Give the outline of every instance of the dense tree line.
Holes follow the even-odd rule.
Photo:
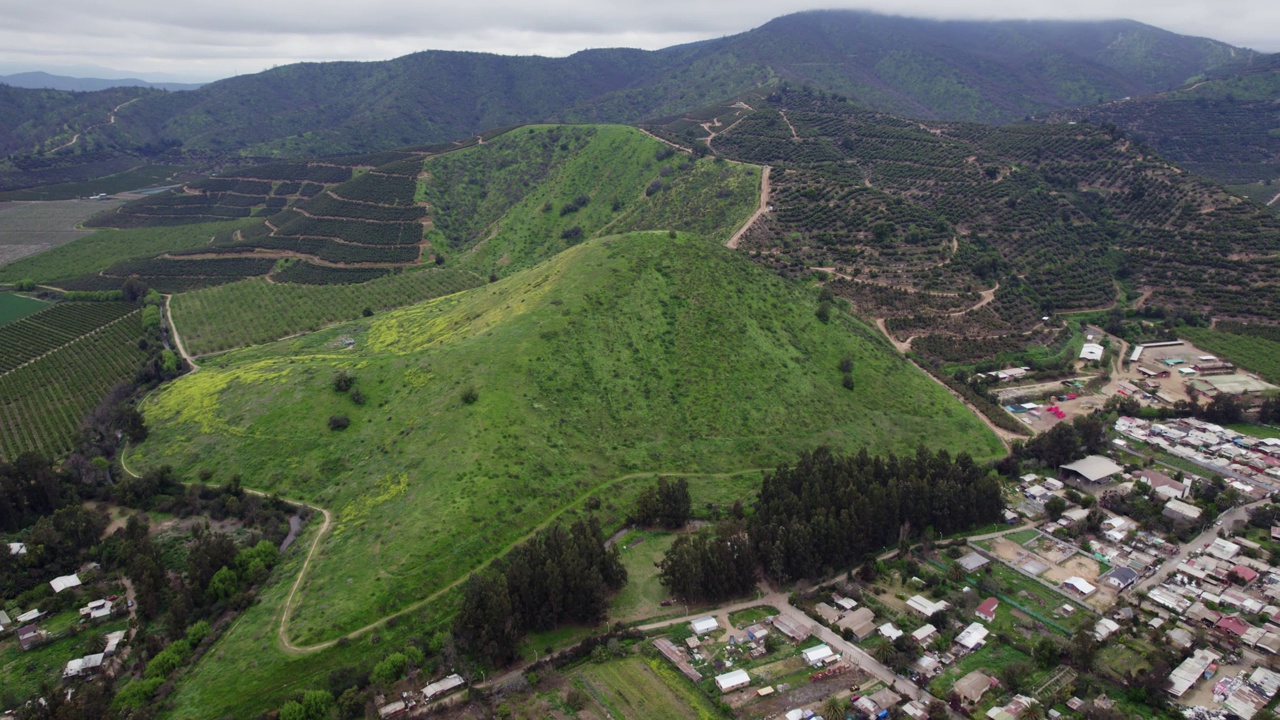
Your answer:
[[[679,478],[672,480],[660,477],[655,484],[647,487],[638,495],[630,522],[646,526],[660,525],[672,529],[682,527],[690,517],[692,505],[687,479]]]
[[[462,605],[453,623],[453,632],[459,645],[493,664],[502,665],[513,660],[520,640],[529,631],[550,629],[563,622],[594,623],[605,618],[608,597],[624,585],[627,578],[616,547],[607,547],[598,522],[593,518],[588,521],[579,520],[569,527],[556,526],[542,532],[481,572],[472,574],[464,587]]]
[[[723,523],[697,533],[679,536],[659,564],[660,582],[678,598],[694,601],[717,601],[746,594],[754,587],[758,575],[757,564],[745,527],[737,520]]]
[[[914,456],[870,456],[865,450],[855,455],[838,455],[825,447],[802,455],[793,466],[782,466],[764,478],[755,514],[749,519],[747,528],[754,553],[768,575],[780,581],[821,575],[857,562],[871,552],[932,528],[938,534],[947,535],[997,520],[1003,506],[998,479],[964,452],[953,458],[945,451],[934,453],[921,447]]]
[[[1039,467],[1056,468],[1082,458],[1089,454],[1102,453],[1107,447],[1106,425],[1101,418],[1093,416],[1076,416],[1070,423],[1065,422],[1054,425],[1049,431],[1039,434],[1027,441],[1015,441],[1009,455],[996,466],[1002,473],[1015,476],[1020,474],[1023,462]]]

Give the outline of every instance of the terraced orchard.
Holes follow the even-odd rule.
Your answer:
[[[537,126],[491,133],[483,144],[464,143],[313,162],[278,162],[194,182],[171,194],[141,199],[94,219],[97,226],[133,228],[237,220],[244,222],[222,227],[208,242],[195,242],[163,254],[131,258],[63,283],[77,289],[107,289],[132,276],[164,292],[180,292],[264,275],[279,283],[350,284],[385,277],[397,269],[446,264],[475,271],[482,277],[520,270],[598,234],[662,228],[697,232],[713,239],[726,239],[757,201],[759,168],[713,160],[696,160],[632,128],[619,126]]]
[[[0,326],[0,456],[11,459],[23,451],[36,450],[53,455],[70,449],[83,418],[114,385],[133,377],[146,354],[137,344],[143,334],[140,309],[123,303],[58,303],[31,316]]]
[[[772,165],[770,211],[743,236],[739,247],[786,275],[801,275],[823,267],[839,282],[831,286],[868,316],[884,320],[891,335],[933,361],[982,360],[1016,347],[1061,345],[1061,323],[1044,315],[1114,306],[1123,284],[1132,298],[1150,289],[1148,304],[1178,311],[1271,322],[1280,320],[1280,219],[1256,205],[1180,170],[1114,131],[1087,125],[1015,125],[1000,127],[906,120],[864,111],[852,104],[800,90],[779,90],[748,104],[724,105],[706,124],[677,120],[653,128],[679,141],[705,143],[712,132],[711,149],[732,159]]]
[[[767,467],[817,444],[910,452],[921,442],[992,458],[1001,446],[972,414],[893,351],[875,331],[841,313],[821,321],[816,291],[783,280],[718,244],[688,235],[653,232],[589,240],[495,283],[305,336],[207,359],[200,371],[169,384],[143,405],[151,437],[129,453],[135,471],[172,463],[185,475],[208,469],[220,478],[242,473],[244,485],[330,508],[335,521],[301,586],[287,635],[301,647],[334,640],[444,589],[536,527],[592,494],[616,509],[628,478],[658,471],[709,473]],[[333,379],[342,371],[355,375],[354,389],[338,392]],[[329,418],[346,418],[345,429],[331,430]],[[841,365],[847,357],[852,389],[846,387]]]

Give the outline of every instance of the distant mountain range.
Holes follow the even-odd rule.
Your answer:
[[[168,93],[146,88],[113,88],[108,103],[95,93],[58,95],[57,91],[11,89],[1,98],[0,153],[7,155],[8,171],[0,164],[0,188],[83,179],[79,165],[127,156],[199,163],[228,156],[299,157],[370,151],[464,137],[489,128],[534,121],[629,122],[674,115],[763,87],[809,86],[847,97],[862,106],[909,117],[1005,123],[1037,113],[1164,91],[1228,63],[1249,60],[1257,53],[1208,39],[1182,36],[1132,21],[1074,22],[1028,21],[934,21],[849,11],[818,11],[785,16],[738,35],[655,51],[613,49],[584,51],[565,58],[513,57],[482,53],[427,51],[383,62],[300,63],[214,82],[189,92]],[[41,92],[37,100],[16,96]]]
[[[19,88],[34,89],[46,89],[76,92],[92,92],[118,87],[139,87],[175,91],[186,91],[198,89],[204,83],[150,82],[136,78],[111,79],[72,77],[36,71],[37,72],[23,72],[0,76],[0,83]]]

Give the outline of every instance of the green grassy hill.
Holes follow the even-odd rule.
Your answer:
[[[452,582],[563,509],[594,493],[611,504],[625,496],[626,477],[661,472],[713,473],[769,466],[819,443],[881,451],[910,449],[922,442],[991,458],[1001,447],[976,418],[900,357],[872,330],[838,312],[828,325],[815,318],[817,296],[716,245],[690,236],[644,233],[588,241],[498,283],[293,340],[226,355],[159,392],[143,407],[152,435],[129,455],[135,469],[172,463],[188,474],[206,468],[222,479],[241,472],[246,485],[331,508],[336,520],[305,581],[288,635],[301,646],[330,640],[404,608]],[[354,373],[365,404],[332,389],[338,371]],[[854,361],[854,390],[841,387],[840,360]],[[348,415],[351,427],[331,432],[327,418]]]

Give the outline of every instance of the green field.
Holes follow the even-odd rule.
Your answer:
[[[99,272],[121,261],[190,248],[207,243],[214,234],[243,226],[245,221],[122,230],[107,229],[98,231],[47,251],[0,266],[0,282],[13,282],[29,278],[43,284],[57,285],[59,281]]]
[[[670,592],[659,582],[657,564],[677,537],[671,532],[638,530],[629,532],[617,542],[620,549],[622,562],[628,573],[628,582],[614,599],[611,605],[611,616],[624,622],[655,616],[663,610],[661,602],[670,598]]]
[[[971,414],[902,359],[872,330],[843,315],[826,325],[815,317],[816,295],[753,265],[748,259],[702,240],[650,233],[586,242],[530,270],[474,290],[284,342],[224,355],[152,396],[144,407],[152,437],[130,453],[134,470],[171,462],[187,477],[206,467],[220,477],[242,472],[246,485],[328,507],[336,513],[336,527],[323,544],[302,588],[289,633],[300,646],[329,640],[386,616],[455,581],[563,509],[597,493],[602,499],[619,497],[618,487],[657,472],[709,473],[769,467],[821,442],[843,448],[909,451],[922,441],[989,459],[1001,447]],[[367,402],[362,406],[331,389],[331,378],[340,368],[356,375]],[[855,391],[844,390],[837,366],[845,355],[854,358]],[[325,419],[338,413],[351,417],[351,428],[332,433]],[[356,340],[353,350],[334,350],[334,342],[347,336]],[[472,406],[459,399],[469,387],[480,395]]]
[[[484,280],[466,271],[429,269],[392,275],[363,283],[344,285],[313,285],[272,283],[260,277],[177,295],[172,302],[173,321],[189,353],[200,355],[269,342],[295,333],[313,331],[338,322],[359,319],[365,308],[381,311],[453,293],[482,284]]]
[[[0,201],[11,200],[68,200],[96,195],[100,193],[112,194],[153,187],[172,183],[171,178],[188,170],[186,166],[154,165],[142,165],[121,173],[83,182],[55,184],[23,190],[0,192]]]
[[[1248,335],[1231,334],[1205,328],[1184,327],[1179,330],[1180,334],[1193,342],[1196,346],[1226,359],[1247,370],[1255,372],[1265,380],[1275,384],[1280,384],[1280,343],[1265,338]]]
[[[34,313],[46,307],[48,303],[37,299],[9,292],[0,292],[0,325],[10,322]]]
[[[668,665],[664,667],[665,660],[647,660],[640,658],[629,658],[602,664],[592,664],[581,667],[573,676],[573,682],[590,697],[601,715],[620,720],[687,720],[692,717],[701,720],[717,719],[723,717],[701,693]]]

